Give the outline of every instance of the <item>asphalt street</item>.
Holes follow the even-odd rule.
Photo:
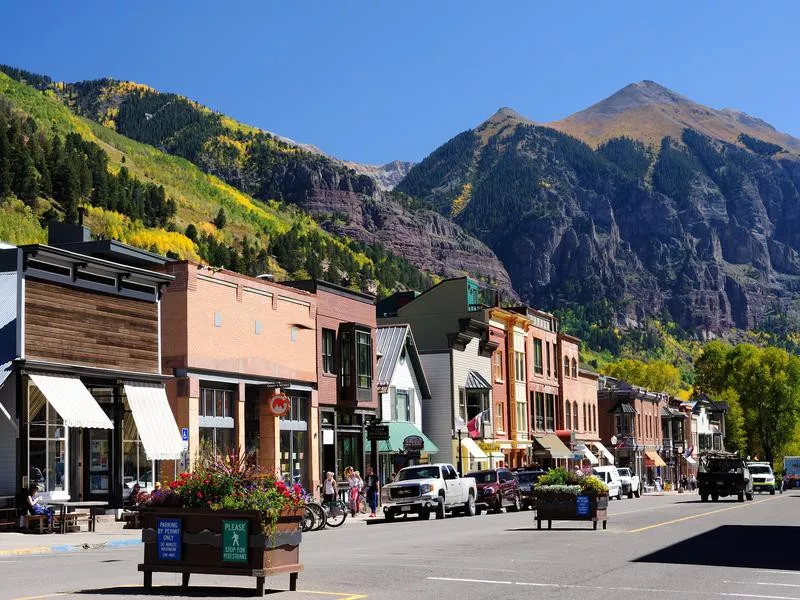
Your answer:
[[[773,600],[800,600],[800,564],[797,547],[800,537],[800,492],[758,496],[752,502],[701,503],[696,495],[678,494],[611,501],[608,529],[593,531],[587,523],[555,522],[552,530],[536,530],[532,512],[447,518],[443,521],[400,520],[394,523],[357,524],[304,535],[300,557],[306,568],[299,578],[299,593],[286,592],[289,576],[277,576],[267,580],[271,598],[333,600],[433,598],[437,599],[490,598],[626,599],[663,598],[743,598]],[[141,558],[141,547],[0,559],[0,598],[28,599],[65,598],[95,599],[145,597],[136,567]],[[188,592],[180,589],[178,575],[154,574],[155,594],[165,597],[247,597],[256,581],[239,577],[193,576]]]

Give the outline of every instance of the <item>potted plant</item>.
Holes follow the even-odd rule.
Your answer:
[[[608,488],[597,476],[574,473],[562,468],[556,468],[541,476],[534,488],[534,492],[537,526],[540,530],[542,520],[548,521],[548,528],[552,527],[552,520],[570,520],[593,521],[596,530],[598,521],[602,521],[604,530],[607,522]]]
[[[303,502],[302,487],[286,485],[275,473],[265,472],[255,465],[252,455],[233,452],[226,456],[201,460],[193,473],[183,473],[169,485],[151,493],[140,508],[145,546],[144,561],[138,568],[144,573],[146,588],[152,586],[152,572],[183,572],[183,584],[188,585],[190,573],[256,576],[258,589],[262,591],[265,576],[277,573],[290,573],[290,589],[296,589],[297,573],[303,569],[299,559]]]

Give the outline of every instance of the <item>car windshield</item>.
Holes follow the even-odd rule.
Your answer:
[[[538,472],[517,472],[516,474],[518,479],[520,483],[536,483],[538,479],[542,474]]]
[[[750,465],[749,468],[750,472],[754,474],[772,474],[771,468],[767,465]]]
[[[422,466],[420,467],[406,468],[401,470],[398,474],[397,481],[402,481],[418,479],[436,479],[440,478],[439,468],[434,466]]]
[[[476,472],[467,473],[467,477],[474,477],[477,483],[482,484],[489,483],[493,483],[497,480],[497,476],[495,471],[476,471]]]
[[[631,473],[629,469],[625,468],[618,468],[618,472],[620,476],[624,476],[626,477],[631,476]]]
[[[743,463],[741,459],[709,458],[706,462],[705,471],[715,473],[733,473],[740,472],[743,467]]]

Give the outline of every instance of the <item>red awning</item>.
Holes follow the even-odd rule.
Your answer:
[[[574,441],[574,432],[571,430],[556,430],[555,435],[569,448],[571,448]]]

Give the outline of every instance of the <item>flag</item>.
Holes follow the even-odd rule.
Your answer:
[[[488,416],[488,410],[479,413],[470,420],[466,424],[469,437],[474,439],[483,437],[483,425],[485,417]]]

